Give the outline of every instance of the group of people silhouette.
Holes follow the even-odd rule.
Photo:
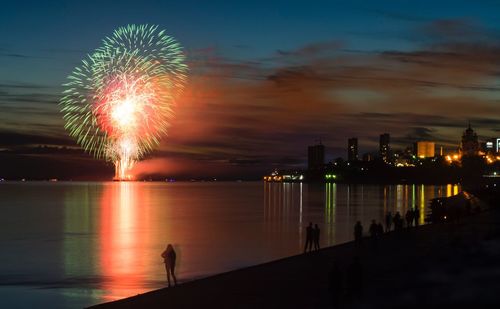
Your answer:
[[[392,230],[392,226],[394,225],[394,231],[398,232],[402,230],[404,226],[404,221],[406,221],[406,227],[418,226],[419,224],[420,212],[417,207],[413,209],[408,209],[405,215],[405,218],[403,219],[399,211],[393,216],[391,212],[387,212],[385,216],[385,232],[388,232]],[[368,231],[371,238],[375,240],[379,238],[384,232],[384,228],[381,222],[377,223],[376,220],[372,220]],[[354,239],[356,244],[360,244],[362,240],[363,236],[363,227],[360,221],[357,221],[354,227]]]
[[[399,211],[393,216],[391,212],[388,212],[385,217],[386,229],[387,232],[391,230],[393,223],[395,231],[401,231],[406,220],[406,226],[408,227],[415,226],[419,226],[420,210],[416,207],[413,209],[408,209],[405,215],[404,220]]]
[[[319,224],[315,224],[313,228],[313,225],[311,221],[308,226],[306,228],[306,241],[304,249],[304,253],[305,253],[309,250],[310,253],[313,250],[319,250],[320,248],[319,242],[320,236],[320,229],[318,225]]]
[[[334,308],[340,307],[341,302],[345,301],[352,302],[361,297],[363,290],[363,269],[358,257],[354,257],[353,261],[347,270],[344,277],[337,263],[334,262],[328,276],[330,294],[332,298],[332,303]],[[405,221],[407,227],[418,226],[420,215],[418,208],[407,210],[404,220],[399,211],[393,216],[391,212],[386,213],[385,218],[385,232],[391,231],[393,225],[396,232],[402,231]],[[378,241],[384,233],[384,227],[382,223],[372,219],[368,232],[375,250],[378,248]],[[361,221],[357,221],[354,226],[354,238],[357,248],[361,245],[363,237],[363,226]],[[307,241],[306,246],[307,249]]]
[[[171,243],[166,248],[161,255],[164,260],[165,268],[167,276],[168,286],[171,287],[171,276],[175,285],[177,285],[177,280],[175,275],[176,253]],[[320,248],[320,229],[318,225],[310,222],[306,229],[306,240],[304,249],[304,253],[319,250]],[[341,289],[342,275],[338,269],[338,267],[334,262],[334,266],[330,274],[330,285],[334,299],[334,303],[338,301],[339,291]],[[394,216],[389,211],[385,216],[385,232],[391,231],[393,223],[395,232],[403,229],[404,220],[398,211]],[[359,288],[361,280],[361,265],[357,258],[353,263],[349,282],[348,282],[350,293]],[[407,211],[405,215],[406,226],[410,228],[413,224],[418,227],[420,214],[418,207]],[[384,232],[384,227],[373,219],[369,229],[370,238],[377,240]],[[361,244],[363,236],[363,227],[360,221],[357,221],[354,227],[354,238],[357,245]]]

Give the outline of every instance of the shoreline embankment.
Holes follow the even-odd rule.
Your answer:
[[[329,283],[330,273],[333,263],[337,264],[342,275],[341,287],[338,292],[341,308],[387,308],[402,307],[406,308],[427,307],[474,307],[497,306],[500,301],[500,213],[496,206],[475,214],[462,217],[458,222],[438,223],[406,228],[401,233],[391,232],[383,234],[376,242],[372,239],[364,238],[360,246],[352,242],[321,249],[315,252],[294,256],[185,283],[173,288],[164,288],[124,299],[95,306],[95,308],[301,308],[333,308],[332,295]],[[362,283],[357,293],[351,293],[349,284],[351,280],[349,270],[354,260],[359,260],[362,267]],[[488,200],[496,203],[498,198]]]

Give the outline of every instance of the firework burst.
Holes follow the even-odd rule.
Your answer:
[[[104,158],[114,163],[116,171],[115,178],[121,180],[129,178],[128,172],[137,160],[157,146],[162,136],[166,134],[172,114],[173,104],[185,85],[187,68],[181,46],[163,30],[159,31],[157,26],[143,25],[131,25],[116,29],[112,35],[103,40],[103,45],[87,56],[68,78],[61,103],[65,127],[83,148],[98,158]]]

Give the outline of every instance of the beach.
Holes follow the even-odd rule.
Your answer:
[[[497,305],[500,301],[497,296],[500,291],[500,214],[498,210],[491,209],[462,219],[455,223],[432,224],[407,228],[401,233],[390,232],[383,235],[375,247],[371,239],[365,238],[360,246],[351,242],[263,264],[184,283],[176,287],[157,290],[121,300],[99,305],[94,308],[197,308],[201,307],[234,308],[332,308],[332,297],[329,288],[329,273],[335,260],[343,276],[340,300],[341,307],[368,308],[388,307],[457,306]],[[347,268],[358,257],[363,269],[363,288],[359,297],[349,297]]]

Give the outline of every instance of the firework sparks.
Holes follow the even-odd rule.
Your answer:
[[[157,146],[161,137],[166,134],[172,114],[172,106],[185,85],[187,68],[181,46],[171,37],[167,35],[156,26],[140,25],[142,26],[131,25],[116,29],[113,34],[103,40],[103,46],[97,49],[83,60],[81,66],[77,67],[68,78],[61,103],[65,127],[83,148],[98,158],[104,158],[115,164],[115,178],[121,180],[129,178],[128,172],[137,160]]]

